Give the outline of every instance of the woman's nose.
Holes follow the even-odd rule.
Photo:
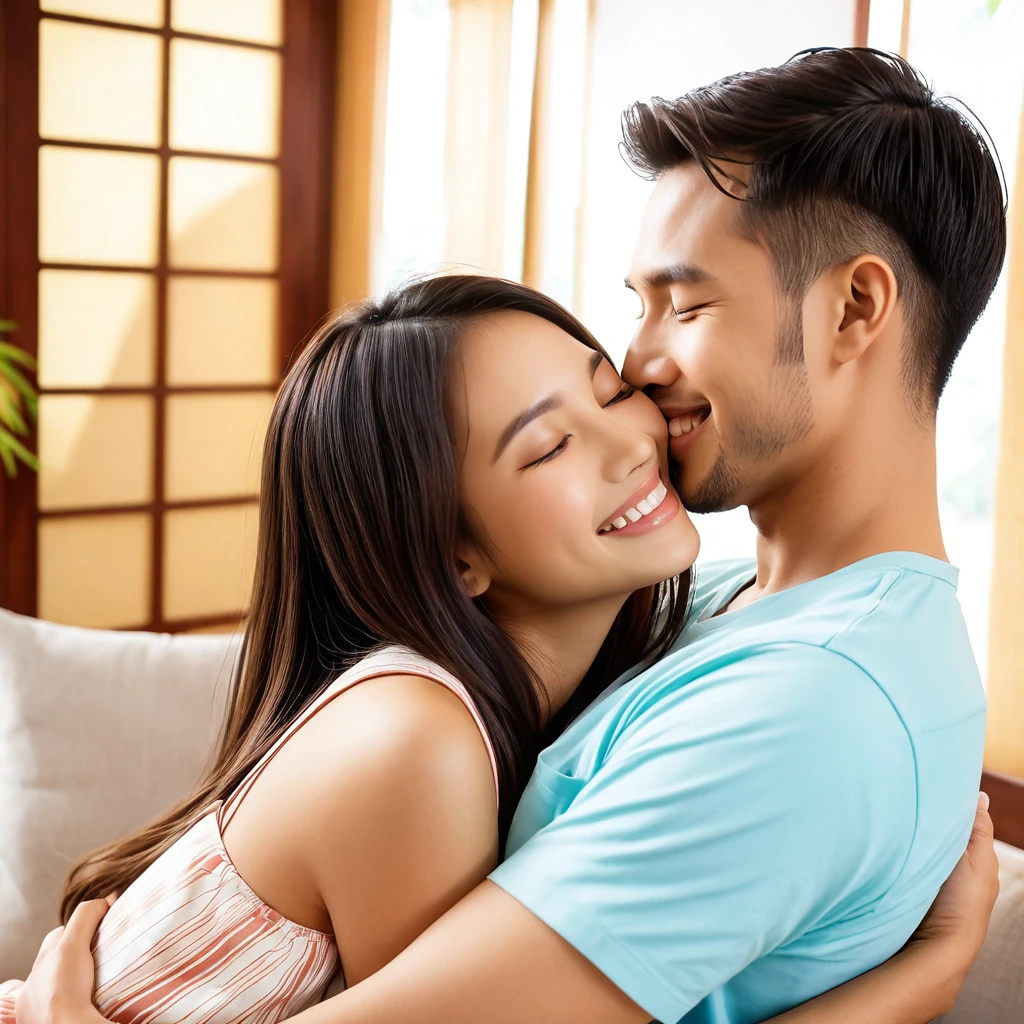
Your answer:
[[[600,442],[602,446],[604,474],[608,480],[617,483],[626,480],[634,470],[657,461],[658,452],[656,440],[649,434],[619,420],[602,423]]]

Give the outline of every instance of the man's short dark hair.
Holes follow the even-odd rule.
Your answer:
[[[634,105],[623,114],[624,152],[636,170],[652,179],[683,163],[695,160],[721,189],[721,161],[738,161],[751,165],[741,223],[771,253],[782,292],[799,299],[825,269],[868,252],[883,256],[894,270],[909,330],[902,368],[905,382],[933,411],[967,335],[984,308],[1000,273],[1006,245],[1006,209],[1001,172],[988,139],[959,106],[937,96],[922,76],[900,57],[864,48],[826,49],[802,51],[783,65],[728,77],[669,102],[660,98]],[[803,352],[781,353],[780,358],[800,360]]]

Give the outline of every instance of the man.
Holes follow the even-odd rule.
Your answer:
[[[993,289],[1005,248],[1004,202],[993,157],[976,130],[899,59],[861,50],[829,50],[802,55],[781,67],[730,78],[670,103],[637,104],[625,117],[626,153],[655,182],[628,276],[642,313],[623,373],[657,400],[668,420],[678,488],[689,508],[701,512],[746,505],[759,532],[757,564],[714,565],[698,581],[691,621],[676,651],[597,701],[542,755],[516,816],[503,865],[384,970],[316,1011],[332,1021],[672,1022],[738,1024],[764,1020],[881,963],[904,944],[967,844],[981,767],[985,704],[940,535],[935,486],[935,409],[955,356]]]

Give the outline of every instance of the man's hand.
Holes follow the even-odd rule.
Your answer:
[[[44,939],[29,976],[16,998],[15,1013],[18,1024],[104,1024],[104,1019],[92,1004],[95,975],[95,968],[90,949],[94,933],[113,901],[113,897],[78,904],[66,927],[54,929]]]
[[[952,962],[961,965],[962,971],[961,984],[984,942],[990,917],[999,891],[998,862],[995,852],[993,822],[988,812],[989,798],[983,792],[979,798],[977,813],[968,846],[951,875],[943,885],[928,913],[909,941],[908,947],[919,944],[945,947],[952,954]]]

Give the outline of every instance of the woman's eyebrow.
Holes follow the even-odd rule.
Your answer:
[[[533,421],[539,417],[561,406],[562,400],[561,395],[555,394],[538,401],[511,421],[498,440],[492,462],[496,462],[515,435]]]
[[[492,463],[496,462],[515,435],[529,424],[540,416],[559,407],[562,403],[561,395],[555,394],[539,401],[519,415],[506,427],[498,441],[495,450]],[[599,351],[595,351],[589,361],[589,375],[592,381],[601,364],[605,361],[605,356]]]

